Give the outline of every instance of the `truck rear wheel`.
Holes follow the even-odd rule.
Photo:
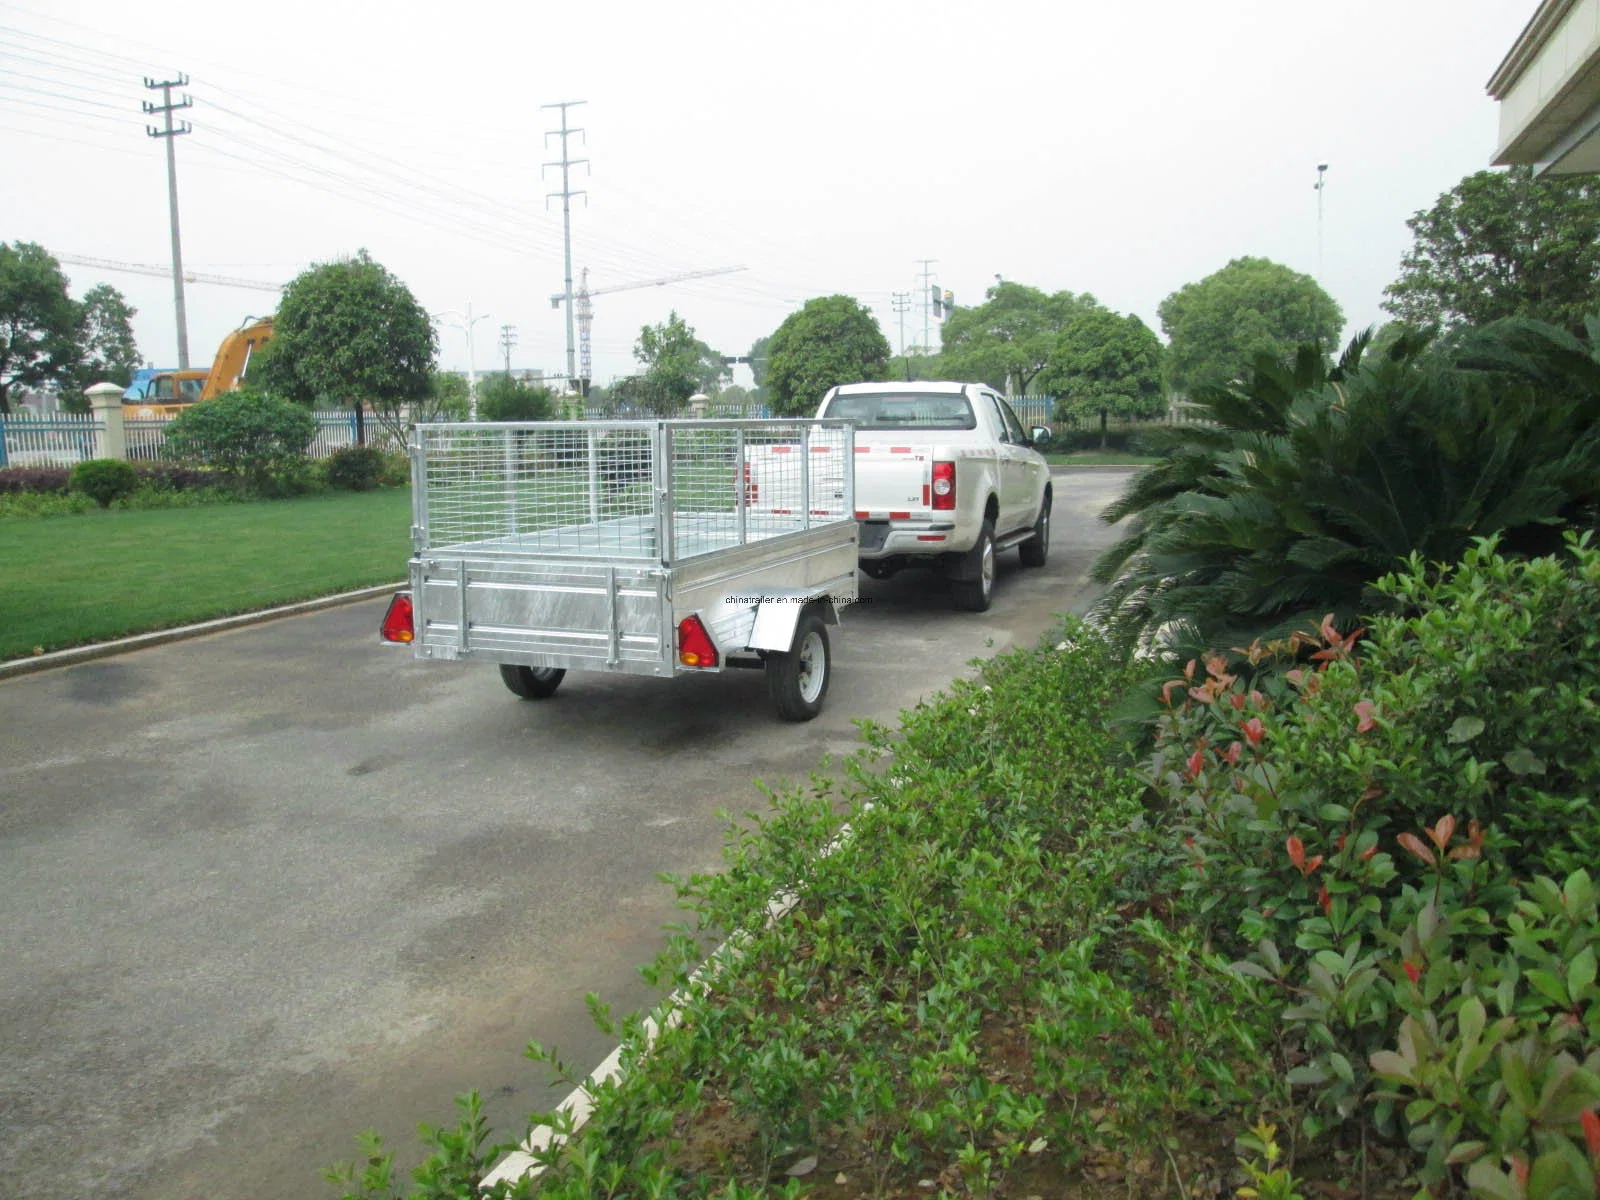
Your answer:
[[[985,519],[978,540],[969,553],[967,568],[971,574],[971,578],[954,580],[951,585],[953,599],[958,607],[968,611],[983,612],[991,608],[995,574],[994,529],[992,521]]]
[[[566,673],[565,669],[528,667],[519,665],[502,664],[499,669],[502,680],[507,688],[522,699],[535,700],[548,698],[555,693]]]
[[[769,696],[780,718],[789,721],[808,721],[820,713],[831,676],[831,653],[824,621],[815,606],[808,605],[799,616],[791,650],[767,654],[765,671]]]
[[[1047,491],[1044,495],[1039,513],[1030,538],[1019,545],[1019,556],[1022,566],[1033,568],[1042,567],[1046,564],[1049,544],[1049,530],[1051,510],[1051,494]]]

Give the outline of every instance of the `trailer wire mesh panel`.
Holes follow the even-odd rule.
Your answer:
[[[417,426],[413,442],[413,474],[417,551],[525,554],[672,562],[837,521],[853,520],[851,489],[853,426],[843,422],[769,420],[569,423],[484,423]]]

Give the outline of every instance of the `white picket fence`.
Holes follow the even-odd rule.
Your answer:
[[[105,433],[105,423],[91,414],[60,414],[47,415],[15,414],[0,416],[0,468],[69,466],[96,457]],[[123,428],[127,459],[138,462],[172,461],[166,447],[166,428],[172,418],[123,419]],[[314,412],[319,427],[307,451],[311,458],[326,458],[338,449],[356,444],[354,412],[336,410]],[[369,416],[367,425],[368,443],[376,443],[383,432]]]

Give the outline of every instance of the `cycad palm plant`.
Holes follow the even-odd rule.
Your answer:
[[[1414,551],[1433,561],[1455,561],[1473,538],[1503,531],[1507,549],[1533,551],[1559,544],[1559,526],[1591,512],[1600,489],[1600,364],[1591,348],[1548,325],[1509,321],[1483,331],[1449,354],[1430,350],[1426,335],[1405,335],[1380,356],[1364,356],[1369,335],[1358,336],[1331,370],[1306,346],[1289,365],[1262,358],[1244,381],[1198,391],[1194,399],[1207,424],[1170,430],[1164,459],[1132,480],[1127,493],[1102,515],[1110,522],[1132,517],[1131,530],[1096,563],[1095,576],[1110,586],[1097,612],[1113,632],[1132,642],[1156,635],[1190,648],[1237,646],[1256,636],[1279,636],[1331,612],[1343,626],[1383,603],[1370,585]]]

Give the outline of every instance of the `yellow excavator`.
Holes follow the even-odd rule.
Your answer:
[[[137,371],[123,398],[126,414],[137,419],[149,419],[174,416],[193,403],[214,398],[237,388],[245,378],[254,355],[272,339],[273,317],[261,318],[251,317],[224,337],[209,370],[148,369]]]

